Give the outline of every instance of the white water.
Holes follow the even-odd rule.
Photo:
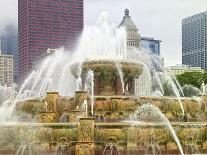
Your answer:
[[[207,84],[204,83],[204,81],[201,85],[201,91],[202,95],[206,95],[207,93]]]
[[[88,90],[89,95],[90,93],[91,101],[91,113],[93,116],[94,112],[94,72],[91,70],[89,70],[87,74],[86,83],[87,86],[86,86]]]
[[[184,108],[182,103],[181,100],[179,91],[175,83],[170,75],[167,76],[167,77],[172,88],[174,93],[175,93],[176,96],[179,102],[183,115],[185,114]]]
[[[118,71],[121,83],[122,87],[122,93],[124,93],[125,92],[124,87],[124,79],[123,81],[124,78],[121,64],[119,62],[115,62],[116,67]]]
[[[132,120],[136,120],[133,122],[134,121],[129,121],[132,123],[136,125],[137,121],[139,122],[137,123],[144,122],[157,122],[164,123],[166,126],[170,131],[177,145],[179,150],[180,150],[181,155],[185,155],[184,154],[182,147],[178,138],[175,131],[174,130],[168,119],[165,116],[158,108],[150,104],[146,104],[142,106],[135,112],[136,113],[132,116]]]
[[[54,53],[45,58],[42,62],[27,78],[24,82],[17,96],[14,101],[5,101],[0,108],[0,121],[7,121],[8,117],[12,114],[17,102],[22,99],[26,99],[29,97],[37,97],[44,96],[47,91],[55,91],[59,92],[61,96],[73,96],[75,91],[82,89],[81,69],[82,63],[87,59],[110,59],[115,62],[118,60],[133,60],[139,63],[143,64],[143,72],[139,79],[137,79],[140,87],[139,92],[145,95],[151,95],[152,80],[152,76],[154,76],[158,85],[158,87],[154,93],[157,96],[161,96],[165,93],[162,87],[162,82],[156,72],[151,67],[151,62],[155,62],[149,54],[137,49],[133,49],[128,52],[126,46],[126,32],[124,28],[118,28],[114,25],[108,23],[108,15],[105,11],[99,18],[95,26],[85,26],[83,33],[78,46],[77,50],[72,52],[71,51],[65,52],[64,49],[59,49]],[[170,123],[160,111],[154,107],[150,106],[149,110],[152,110],[155,115],[161,117],[161,121],[165,123],[168,128],[171,132],[177,144],[182,155],[183,153],[182,148],[174,130],[173,129]],[[91,107],[91,114],[94,115],[94,74],[92,70],[89,73],[90,80],[89,81],[89,88],[91,96],[91,103],[89,103]],[[184,113],[184,109],[180,97],[179,91],[177,87],[180,85],[170,78],[170,83],[172,87],[176,97],[178,98],[182,112]],[[121,79],[122,87],[124,93],[124,88],[123,75],[120,63],[117,68]],[[79,65],[76,71],[77,77],[72,72],[71,67],[75,64]],[[86,107],[86,118],[88,113],[88,107]],[[47,102],[46,104],[46,111],[47,109]],[[87,106],[89,104],[83,103]]]
[[[15,90],[16,86],[15,85],[9,86],[5,85],[5,86],[0,85],[0,105],[4,103],[2,102],[4,102],[10,99],[14,99],[16,95],[16,91]]]
[[[121,154],[119,152],[119,147],[115,144],[109,143],[111,144],[107,144],[104,149],[102,154],[104,155],[108,154],[107,155],[110,153],[110,155],[116,154],[117,152],[117,155]]]
[[[176,84],[178,88],[181,93],[182,96],[184,96],[183,90],[182,89],[176,77],[174,77],[176,76],[171,74],[171,76],[175,82],[175,84]]]
[[[81,108],[84,112],[85,110],[85,117],[88,117],[88,105],[87,100],[84,100],[83,105],[82,103],[82,108]]]
[[[164,91],[162,85],[162,83],[159,76],[163,76],[161,75],[159,75],[155,70],[154,72],[154,76],[157,81],[158,84],[161,91],[162,95],[164,95]]]
[[[2,115],[6,116],[4,118],[8,118],[11,114],[15,107],[18,101],[30,97],[40,97],[45,95],[47,91],[55,91],[59,92],[61,96],[73,96],[75,91],[82,89],[81,69],[82,63],[88,59],[110,59],[115,62],[123,60],[134,61],[137,63],[140,63],[144,65],[143,69],[143,73],[141,74],[139,79],[136,79],[135,86],[137,87],[135,91],[135,95],[151,95],[152,80],[152,76],[155,76],[159,87],[157,92],[153,94],[159,95],[163,94],[162,84],[159,77],[157,77],[156,72],[151,69],[151,62],[157,62],[157,58],[155,58],[145,51],[138,49],[132,49],[129,52],[126,46],[127,45],[126,40],[127,36],[124,28],[119,28],[114,24],[109,24],[108,13],[104,11],[100,16],[95,26],[85,26],[85,27],[76,50],[67,52],[62,49],[58,49],[53,53],[46,57],[28,77],[24,82],[17,96],[14,101],[10,106],[3,104],[0,108],[0,110],[7,108],[7,109]],[[184,111],[180,98],[179,91],[173,81],[171,81],[173,89],[178,99],[183,113]],[[94,82],[91,82],[90,88],[91,92],[91,112],[93,115],[94,94],[93,90],[94,86]],[[124,83],[122,70],[119,64],[117,68],[120,75],[122,87],[124,93]],[[79,65],[76,71],[77,77],[76,77],[71,69],[74,64]]]
[[[80,76],[81,70],[77,69],[79,76],[78,78],[74,77],[71,71],[71,66],[77,63],[82,64],[87,58],[94,59],[105,59],[103,58],[112,59],[124,59],[126,56],[126,32],[124,28],[118,28],[113,24],[109,24],[108,13],[104,11],[100,16],[95,26],[85,26],[83,32],[76,50],[72,52],[71,51],[65,52],[64,49],[58,49],[53,53],[46,57],[39,65],[37,64],[35,69],[28,77],[24,82],[14,102],[9,108],[3,104],[0,109],[4,109],[7,107],[8,110],[2,114],[8,118],[11,114],[15,107],[18,100],[24,99],[28,97],[37,97],[44,96],[47,91],[55,91],[59,92],[61,96],[73,96],[75,91],[82,89],[82,84]],[[92,101],[91,107],[93,104],[93,96]],[[79,68],[81,69],[81,64]],[[93,114],[93,108],[92,111]]]

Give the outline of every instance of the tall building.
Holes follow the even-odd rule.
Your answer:
[[[19,42],[18,46],[19,50],[19,67],[20,81],[22,81],[31,71],[34,60],[38,57],[42,56],[46,52],[48,48],[57,49],[55,48],[63,47],[67,50],[71,50],[75,48],[75,45],[83,29],[83,0],[18,0],[18,22]]]
[[[207,69],[207,11],[183,19],[182,22],[182,64],[188,65],[194,67],[200,67],[204,69]]]
[[[139,31],[137,27],[134,23],[129,15],[129,10],[127,9],[125,9],[125,14],[119,26],[120,27],[124,27],[126,28],[127,36],[127,46],[128,48],[133,47],[139,48],[140,40],[140,36]]]
[[[10,25],[6,25],[1,32],[0,41],[0,47],[1,47],[0,49],[2,54],[9,55],[13,55],[14,71],[14,82],[18,83],[18,47],[17,49],[18,45],[17,46],[18,42],[18,34],[17,27],[13,25],[9,24]]]
[[[13,56],[11,55],[4,55],[0,53],[0,84],[3,85],[9,85],[13,84]]]
[[[129,10],[125,8],[124,16],[119,26],[120,27],[125,27],[127,35],[127,48],[126,59],[137,62],[138,61],[142,63],[143,63],[150,68],[153,67],[156,71],[160,71],[159,72],[164,70],[164,60],[160,55],[160,40],[156,40],[153,38],[141,37],[139,31],[137,27],[134,23],[132,19],[129,15]],[[135,79],[135,94],[139,96],[146,95],[151,95],[151,75],[150,70],[144,70],[142,74],[139,77],[139,79]],[[145,51],[141,50],[139,49],[145,49]],[[148,53],[145,52],[148,51]]]
[[[162,66],[160,65],[162,60],[163,60],[160,56],[160,40],[156,40],[153,38],[141,37],[139,31],[137,27],[134,23],[130,15],[129,14],[129,10],[127,9],[125,9],[124,16],[119,26],[120,27],[125,27],[127,35],[127,49],[126,58],[132,59],[136,59],[140,61],[148,62],[149,66],[150,64],[151,63],[153,67],[155,67],[156,70],[161,70]],[[149,52],[148,56],[147,58],[146,53],[136,52],[136,50],[132,50],[135,48],[136,49],[143,49]],[[150,62],[148,61],[152,61]]]
[[[127,41],[127,48],[126,59],[137,62],[138,61],[142,63],[144,63],[148,66],[151,65],[147,62],[150,62],[150,57],[147,55],[146,57],[146,53],[142,52],[139,50],[138,50],[140,47],[140,43],[141,39],[139,31],[137,27],[134,23],[131,17],[130,15],[129,17],[129,10],[127,9],[125,9],[124,16],[119,26],[119,27],[123,27],[126,29]],[[139,96],[151,95],[151,76],[149,72],[145,70],[144,70],[142,74],[139,77],[139,79],[135,79],[135,94]]]

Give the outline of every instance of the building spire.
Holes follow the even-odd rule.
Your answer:
[[[129,16],[129,11],[126,7],[125,12],[125,16]]]
[[[125,27],[127,34],[131,34],[129,35],[127,35],[127,47],[130,47],[135,48],[133,47],[139,48],[140,38],[140,36],[139,31],[137,27],[134,23],[129,15],[129,9],[126,8],[124,14],[125,12],[125,15],[122,20],[119,26],[119,27],[123,27],[121,26]]]

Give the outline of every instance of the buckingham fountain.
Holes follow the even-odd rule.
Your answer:
[[[58,51],[47,57],[40,66],[38,71],[34,71],[25,81],[15,99],[5,101],[0,108],[2,118],[0,125],[0,154],[5,155],[42,155],[46,154],[63,155],[133,155],[144,154],[148,155],[169,154],[207,154],[207,98],[205,95],[192,98],[181,97],[179,89],[173,79],[169,79],[174,92],[174,96],[167,97],[162,94],[163,90],[160,80],[146,63],[146,58],[140,50],[133,49],[129,52],[134,52],[141,57],[140,61],[126,58],[127,52],[125,43],[126,37],[124,29],[119,29],[109,25],[106,21],[106,12],[99,19],[97,27],[90,27],[85,29],[77,52],[68,54],[67,52]],[[143,74],[148,75],[148,82],[156,81],[156,88],[153,88],[151,95],[141,96],[137,95],[138,85],[142,86],[146,85],[146,80],[138,80]],[[156,77],[153,81],[151,76]]]

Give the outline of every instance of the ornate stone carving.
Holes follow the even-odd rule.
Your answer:
[[[47,108],[46,106],[47,112],[57,112],[57,100],[59,96],[60,95],[56,92],[48,92],[46,98],[45,96],[45,101]]]
[[[93,141],[94,137],[94,131],[95,123],[94,118],[80,118],[80,123],[78,129],[78,140],[81,141],[85,142],[89,142]]]
[[[93,142],[94,140],[94,133],[95,123],[94,118],[80,118],[80,122],[78,128],[78,144],[76,146],[76,155],[94,155],[94,149],[95,147]]]

